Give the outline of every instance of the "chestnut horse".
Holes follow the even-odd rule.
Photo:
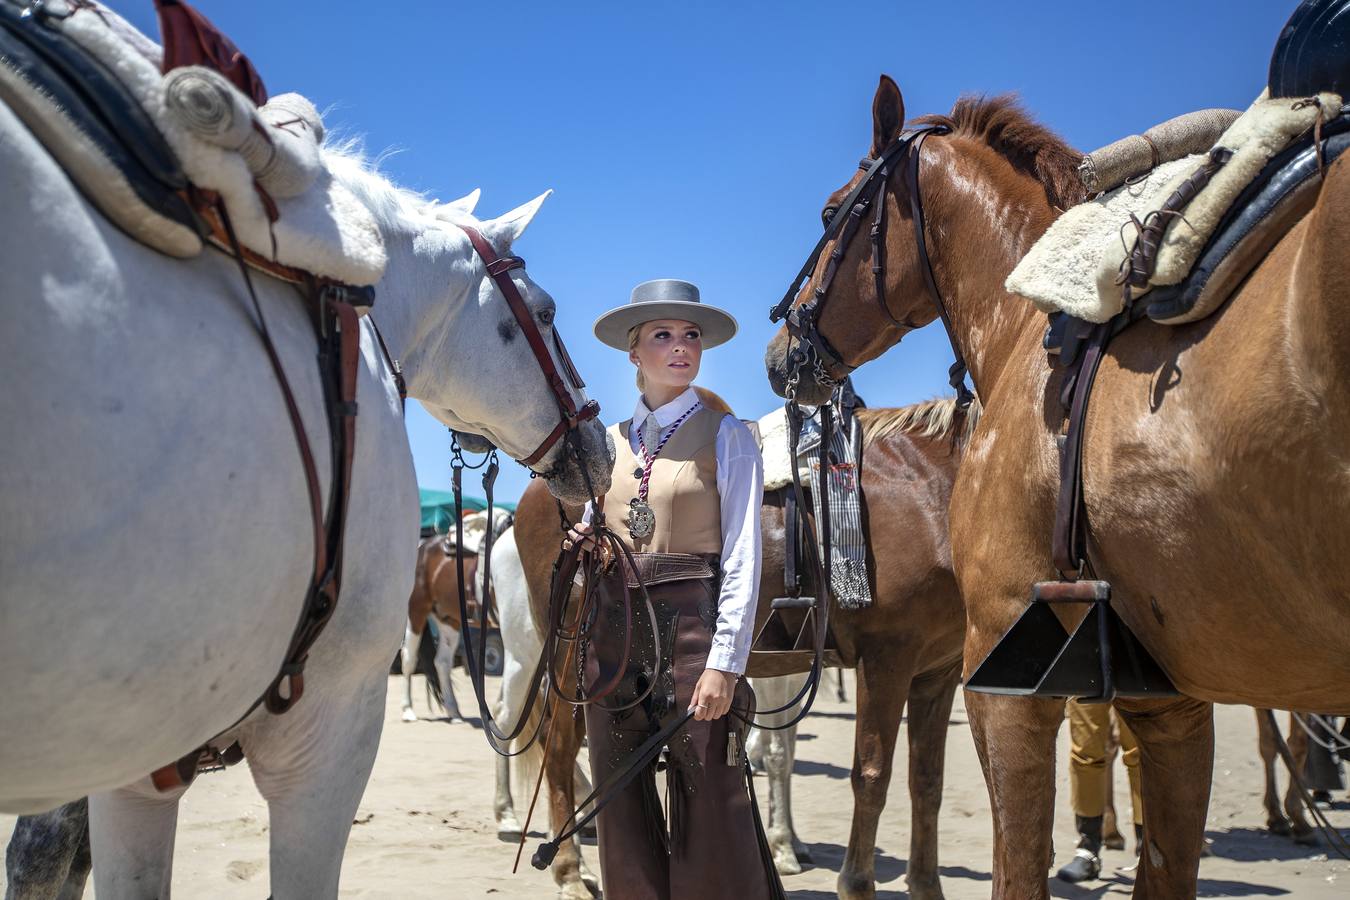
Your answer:
[[[1185,696],[1161,701],[1115,701],[1140,741],[1148,823],[1135,897],[1194,897],[1214,757],[1211,701],[1346,712],[1350,670],[1350,528],[1350,483],[1350,280],[1344,276],[1350,239],[1350,165],[1342,158],[1327,168],[1314,209],[1281,240],[1219,312],[1204,320],[1174,328],[1143,320],[1116,337],[1101,368],[1088,412],[1083,462],[1092,567],[1113,586],[1112,606]],[[960,469],[950,509],[952,554],[968,617],[964,659],[968,675],[1027,607],[1030,584],[1055,577],[1050,544],[1059,483],[1060,373],[1051,371],[1041,344],[1046,318],[1004,288],[1005,277],[1061,210],[1084,199],[1076,152],[1007,99],[963,99],[946,116],[928,117],[952,129],[923,143],[919,185],[934,280],[985,411]],[[992,895],[1001,898],[1046,898],[1054,790],[1054,739],[1063,715],[1063,701],[967,692],[966,703],[995,818]],[[877,298],[868,240],[854,240],[840,260],[818,330],[844,361],[822,367],[836,379],[890,349],[908,332],[940,317],[920,264],[905,178],[891,178],[884,297]],[[906,119],[900,90],[884,75],[873,102],[871,155],[893,144]],[[780,330],[766,353],[770,380],[780,390],[788,377],[789,334]],[[830,386],[804,371],[797,398],[816,403]],[[826,267],[822,262],[793,303],[810,298]],[[826,202],[837,204],[859,175]]]
[[[857,412],[864,433],[863,487],[865,498],[864,521],[871,547],[873,606],[864,610],[833,610],[830,622],[843,664],[857,669],[857,719],[852,781],[855,802],[849,847],[837,882],[841,898],[874,896],[876,826],[885,804],[900,721],[908,704],[909,784],[912,807],[911,846],[906,875],[911,898],[941,898],[936,843],[947,727],[958,679],[965,619],[952,571],[947,538],[947,508],[962,446],[978,415],[957,411],[949,398],[898,409],[862,409]],[[546,492],[531,484],[518,505],[514,534],[537,623],[545,622],[550,572],[562,538],[556,506]],[[551,820],[555,829],[574,808],[573,771],[584,728],[580,716],[558,716],[546,762]],[[771,491],[761,509],[764,551],[758,625],[768,616],[770,598],[784,595],[784,492]],[[587,898],[578,848],[563,846],[554,863],[554,875],[566,897]],[[580,509],[567,510],[574,520]]]

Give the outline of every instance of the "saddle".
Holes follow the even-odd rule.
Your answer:
[[[65,170],[84,195],[110,221],[138,241],[173,257],[190,258],[200,253],[205,239],[228,248],[231,229],[251,265],[296,283],[310,276],[346,285],[371,286],[380,279],[387,261],[382,237],[371,210],[332,176],[322,155],[323,124],[312,103],[295,93],[270,99],[246,57],[194,10],[174,0],[157,0],[165,46],[162,51],[113,12],[88,0],[0,1],[0,95]]]

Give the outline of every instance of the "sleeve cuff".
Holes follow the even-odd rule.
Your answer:
[[[738,663],[734,658],[734,654],[731,648],[714,646],[709,653],[705,667],[733,674],[740,676],[744,674],[745,666],[744,660]]]

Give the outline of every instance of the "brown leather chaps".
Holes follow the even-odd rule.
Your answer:
[[[605,897],[615,900],[767,900],[782,893],[753,811],[747,787],[744,748],[745,726],[730,714],[715,721],[691,721],[669,741],[660,761],[646,768],[606,805],[598,817],[599,853]],[[704,669],[715,629],[717,593],[717,560],[680,554],[634,554],[639,572],[627,575],[631,585],[639,578],[648,586],[660,630],[661,672],[656,672],[651,627],[635,591],[630,659],[616,692],[585,709],[592,777],[596,785],[623,766],[641,744],[688,708],[696,684]],[[583,682],[589,686],[607,683],[623,656],[622,568],[617,565],[598,592],[598,611],[583,665]],[[754,713],[754,696],[743,679],[736,688],[732,706],[748,720]],[[667,809],[663,812],[655,781],[656,772],[664,766],[667,776]],[[648,697],[630,708],[616,713],[611,708],[630,703],[651,687]]]

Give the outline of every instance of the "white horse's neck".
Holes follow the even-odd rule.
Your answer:
[[[354,193],[375,215],[385,241],[388,257],[386,272],[376,287],[376,301],[371,314],[391,352],[403,369],[410,397],[438,405],[446,405],[443,365],[447,353],[452,353],[453,324],[476,294],[482,273],[469,240],[431,215],[424,200],[394,186],[366,168],[360,160],[341,154],[328,154],[328,163],[335,177]]]

